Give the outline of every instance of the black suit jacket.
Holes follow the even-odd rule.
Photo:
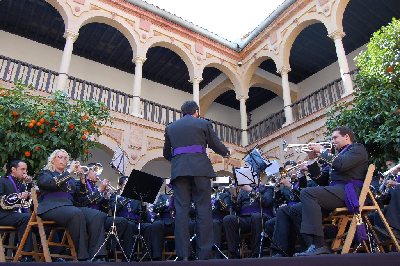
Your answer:
[[[18,197],[17,195],[18,191],[16,191],[13,185],[10,180],[6,177],[0,177],[0,219],[1,219],[7,216],[11,213],[17,211],[21,206],[21,200],[16,197]],[[19,192],[22,192],[26,190],[26,188],[24,184],[17,181],[16,180],[16,185],[19,190]],[[13,204],[9,204],[12,200]]]
[[[57,172],[53,172],[49,170],[44,170],[39,173],[37,180],[37,184],[39,188],[41,193],[39,198],[38,215],[42,214],[50,210],[63,206],[70,206],[74,205],[74,201],[70,199],[63,197],[49,197],[48,193],[57,192],[64,192],[69,193],[72,197],[76,196],[75,193],[78,193],[83,195],[86,194],[86,186],[70,177],[68,172],[66,171],[61,174]],[[81,184],[83,185],[76,185]]]
[[[348,182],[352,180],[364,180],[368,169],[368,153],[363,145],[357,143],[353,143],[342,153],[340,154],[333,160],[330,173],[330,181],[343,181]],[[329,161],[333,157],[327,152],[321,153],[321,157]]]
[[[190,115],[187,115],[182,118],[168,125],[165,130],[165,142],[163,151],[163,155],[167,160],[171,161],[171,180],[172,180],[180,176],[202,176],[211,178],[216,176],[211,163],[206,153],[202,153],[182,154],[172,157],[173,149],[193,145],[199,145],[210,148],[218,154],[225,156],[229,155],[229,151],[219,139],[212,127],[212,123],[204,119],[196,118]]]

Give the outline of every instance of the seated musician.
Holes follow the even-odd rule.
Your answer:
[[[83,172],[79,162],[73,161],[68,169],[69,154],[64,149],[57,149],[49,156],[47,165],[43,168],[45,169],[38,174],[37,184],[40,190],[41,194],[39,198],[38,215],[45,220],[53,220],[58,224],[65,227],[69,232],[72,238],[77,254],[78,260],[89,260],[93,258],[96,253],[99,257],[92,260],[102,260],[106,254],[106,248],[101,246],[105,238],[105,230],[104,228],[105,218],[104,214],[93,209],[85,207],[78,207],[74,206],[74,195],[77,193],[86,193],[86,184],[82,174]],[[71,176],[72,172],[78,172],[81,181],[77,183]]]
[[[325,244],[322,222],[322,210],[331,211],[337,208],[346,206],[345,200],[347,201],[353,199],[357,202],[351,202],[353,206],[358,204],[358,197],[362,187],[368,167],[368,153],[362,144],[355,143],[355,135],[351,129],[347,127],[338,127],[332,131],[331,140],[333,145],[338,153],[335,157],[320,144],[311,144],[308,148],[318,154],[323,159],[331,162],[330,181],[330,186],[322,186],[306,188],[301,191],[300,197],[302,208],[302,219],[300,232],[308,248],[305,252],[295,254],[298,256],[306,256],[330,253],[329,249]]]
[[[158,197],[156,202],[153,207],[153,211],[156,215],[155,214],[155,219],[151,227],[151,232],[152,238],[151,242],[152,260],[161,260],[162,252],[164,241],[164,236],[174,235],[174,200],[173,195],[164,194],[160,194]]]
[[[388,223],[391,227],[393,232],[397,239],[400,239],[400,184],[400,163],[396,164],[396,160],[392,159],[386,161],[386,166],[388,171],[391,171],[383,178],[389,178],[383,186],[383,190],[381,198],[384,198],[385,204],[387,204],[383,211],[386,219]],[[379,215],[375,214],[374,217],[374,224],[376,225],[375,229],[380,233],[387,237],[388,235]]]
[[[307,163],[302,164],[296,169],[300,170],[296,173],[297,181],[293,186],[285,177],[282,183],[285,191],[284,203],[276,210],[276,217],[267,222],[266,225],[267,234],[270,235],[272,229],[271,256],[278,257],[289,256],[293,255],[296,242],[300,231],[301,217],[301,204],[299,204],[300,198],[299,199],[300,191],[306,187],[313,187],[317,184],[324,185],[328,183],[320,181],[326,181],[330,173],[323,163],[322,166],[323,170],[321,171],[319,164],[315,162],[311,164]],[[311,161],[316,157],[314,152],[310,153],[307,153],[307,162]],[[285,168],[294,163],[285,163]],[[290,170],[287,174],[291,175]],[[306,179],[310,177],[310,181]]]
[[[212,195],[211,200],[212,211],[213,225],[214,245],[219,248],[221,248],[222,235],[223,227],[223,218],[227,215],[229,215],[229,212],[232,205],[230,192],[226,189],[222,189],[216,186]],[[219,252],[215,251],[214,258],[222,258],[222,256]]]
[[[239,240],[240,236],[239,231],[239,227],[241,232],[246,233],[250,232],[252,234],[253,246],[251,247],[253,251],[252,257],[259,257],[260,253],[260,244],[262,230],[259,195],[261,195],[261,202],[263,210],[264,219],[269,219],[273,217],[272,210],[273,204],[274,188],[270,186],[261,185],[259,189],[253,188],[249,185],[242,185],[236,199],[233,203],[235,207],[238,217],[234,215],[228,215],[223,218],[223,229],[224,229],[228,247],[229,255],[232,258],[239,258],[238,247],[239,249]],[[237,221],[239,216],[239,222]]]
[[[27,175],[27,164],[21,160],[13,160],[7,164],[6,175],[0,179],[0,226],[15,226],[17,229],[17,235],[19,240],[21,241],[31,215],[28,212],[28,208],[30,204],[29,199],[29,190],[31,186],[32,178]],[[32,238],[30,235],[27,239],[23,251],[31,251],[32,247]],[[25,262],[32,261],[32,257],[25,256],[20,260]]]
[[[110,210],[110,198],[111,194],[109,181],[106,179],[104,179],[99,182],[99,186],[97,186],[97,182],[99,179],[98,174],[95,170],[96,167],[100,167],[95,163],[89,163],[87,166],[89,170],[86,174],[86,192],[88,193],[83,194],[81,193],[75,197],[76,200],[81,207],[86,207],[94,209],[102,212],[105,217],[105,230],[110,231],[113,224],[113,222],[116,227],[117,235],[119,240],[121,241],[123,250],[127,254],[132,251],[133,241],[133,228],[128,227],[128,223],[127,219],[120,217],[113,217],[107,216]],[[110,247],[107,249],[112,250],[116,249],[117,244],[116,239],[112,238]]]
[[[116,211],[115,216],[120,217],[126,218],[128,221],[128,232],[133,232],[133,234],[139,234],[138,227],[140,221],[140,234],[144,237],[145,245],[150,253],[151,243],[151,228],[150,217],[145,206],[141,206],[141,202],[137,200],[124,197],[120,195],[117,195],[117,197],[113,196],[110,199],[110,208],[112,212]],[[128,176],[121,176],[118,181],[119,191],[115,193],[122,193],[128,180]],[[133,257],[134,248],[137,247],[137,237],[135,242],[131,245],[132,249],[126,254],[130,262]],[[141,253],[144,254],[147,250]]]

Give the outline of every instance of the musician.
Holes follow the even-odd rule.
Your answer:
[[[217,186],[212,189],[216,192],[212,196],[211,201],[212,211],[213,225],[214,245],[221,249],[222,234],[223,228],[223,218],[230,213],[229,212],[232,205],[230,192],[226,189],[222,190]],[[222,255],[216,252],[215,253],[214,258],[222,258]]]
[[[302,206],[300,202],[299,204],[300,198],[297,196],[300,195],[300,191],[306,187],[313,187],[317,184],[322,185],[328,185],[327,181],[329,176],[329,168],[326,168],[324,163],[320,165],[316,162],[310,164],[309,163],[300,165],[298,169],[297,176],[298,181],[293,187],[290,195],[286,206],[282,206],[276,210],[276,217],[268,221],[267,220],[266,229],[270,228],[267,234],[271,234],[271,226],[273,231],[270,251],[271,249],[271,256],[276,257],[292,256],[295,250],[295,245],[300,233],[301,218],[302,212]],[[308,162],[314,160],[316,156],[314,152],[309,152],[307,155]],[[306,174],[308,172],[309,181],[307,181]]]
[[[124,197],[125,196],[118,195],[115,198],[115,195],[110,198],[110,207],[112,212],[116,211],[116,217],[122,217],[128,220],[128,224],[124,238],[133,236],[133,234],[138,234],[139,230],[138,226],[140,221],[140,233],[143,237],[149,252],[151,253],[151,229],[150,216],[147,211],[146,206],[141,206],[141,202],[137,200]],[[119,194],[122,193],[128,180],[128,176],[121,176],[118,181],[119,190],[117,193]],[[133,252],[133,248],[134,243],[131,245],[132,249],[127,252],[128,259],[132,258]]]
[[[86,190],[85,180],[82,175],[83,171],[79,162],[74,161],[68,168],[69,155],[64,149],[57,149],[49,156],[47,165],[43,168],[45,169],[38,174],[37,184],[41,192],[39,199],[38,215],[47,220],[52,220],[65,227],[71,235],[77,254],[78,260],[87,260],[92,258],[98,251],[98,257],[93,259],[103,261],[106,254],[106,248],[101,246],[105,238],[105,231],[104,226],[106,216],[102,213],[91,208],[74,206],[74,195],[78,193],[85,194]],[[72,172],[77,172],[80,177],[80,182],[77,183],[71,176]]]
[[[322,224],[322,209],[331,211],[337,208],[346,206],[345,199],[351,199],[350,194],[355,195],[354,197],[358,202],[358,195],[361,190],[368,166],[368,154],[365,148],[362,144],[355,143],[355,135],[351,129],[347,127],[339,127],[334,129],[331,138],[333,144],[338,153],[335,157],[319,144],[313,144],[308,146],[309,149],[320,155],[320,157],[326,161],[331,161],[330,182],[330,186],[321,186],[302,189],[300,196],[302,207],[301,235],[309,248],[305,251],[296,255],[303,256],[316,255],[330,253],[329,248],[325,246],[324,236]]]
[[[258,257],[261,237],[262,228],[260,210],[260,204],[259,197],[261,197],[261,203],[263,210],[264,219],[269,219],[273,217],[272,209],[274,201],[273,197],[274,195],[274,188],[270,186],[261,185],[260,188],[252,187],[249,185],[241,185],[237,198],[234,202],[238,217],[234,215],[228,215],[223,218],[223,226],[225,233],[230,258],[239,258],[238,250],[240,237],[239,230],[244,233],[249,232],[252,234],[253,246],[251,247],[253,251],[252,257]]]
[[[0,178],[0,226],[15,226],[17,229],[17,235],[19,240],[21,240],[25,231],[31,215],[28,212],[26,203],[29,199],[29,190],[31,186],[31,177],[27,175],[27,164],[21,160],[13,160],[7,164],[6,175],[2,178]],[[29,235],[23,250],[26,251],[31,251],[32,247],[32,237]],[[25,256],[20,260],[25,262],[32,261],[32,257]]]
[[[389,193],[390,193],[389,201],[383,212],[388,223],[392,228],[394,234],[400,241],[400,211],[399,213],[400,207],[400,163],[396,165],[396,160],[392,159],[386,161],[387,168],[392,170],[388,174],[393,175],[394,179],[387,180],[386,186],[390,189]],[[374,222],[377,227],[374,228],[378,230],[378,232],[382,232],[385,236],[389,236],[388,235],[384,226],[378,215],[374,214]]]
[[[166,194],[160,194],[158,197],[156,202],[153,207],[153,211],[156,215],[155,220],[152,224],[151,229],[151,245],[152,259],[156,261],[161,260],[164,241],[164,235],[173,235],[174,231],[174,226],[175,222],[174,215],[175,210],[174,205],[174,196]]]
[[[98,164],[94,163],[89,163],[87,166],[89,170],[86,174],[85,182],[86,184],[86,193],[84,194],[80,193],[76,198],[76,200],[81,207],[87,207],[102,212],[105,217],[105,230],[110,231],[113,224],[116,226],[117,235],[119,240],[121,240],[123,249],[126,254],[132,250],[133,242],[133,232],[132,228],[128,227],[128,220],[122,217],[113,217],[107,216],[110,210],[110,199],[112,191],[110,191],[110,182],[106,179],[102,179],[98,187],[96,182],[100,179],[94,169],[94,167]],[[116,247],[116,240],[112,239],[114,240],[109,248],[110,250],[114,250]]]
[[[211,251],[213,243],[212,234],[212,219],[210,202],[211,194],[211,183],[210,179],[216,176],[206,152],[207,146],[222,156],[229,156],[229,151],[218,138],[217,134],[213,130],[211,122],[204,119],[199,119],[199,108],[196,102],[192,101],[186,101],[181,108],[183,117],[180,119],[167,125],[165,131],[165,140],[163,152],[164,157],[171,162],[171,182],[174,188],[176,215],[175,240],[176,250],[179,260],[186,260],[189,256],[188,252],[190,243],[189,224],[189,211],[192,200],[196,206],[198,239],[197,237],[198,259],[207,259],[212,257]]]

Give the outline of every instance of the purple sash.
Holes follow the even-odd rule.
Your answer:
[[[346,196],[345,201],[346,206],[349,210],[350,214],[357,215],[356,238],[359,243],[360,243],[368,239],[365,226],[360,215],[359,206],[360,208],[359,199],[355,189],[356,186],[360,188],[362,188],[363,184],[363,180],[352,180],[348,182],[342,181],[332,181],[330,185],[333,186],[341,184],[345,184],[345,192]]]
[[[172,156],[174,156],[182,154],[200,153],[206,153],[206,148],[201,145],[190,145],[192,146],[187,146],[179,147],[174,149],[173,152]]]
[[[250,205],[241,208],[240,215],[249,215],[255,213],[259,213],[260,211],[260,210],[259,206],[255,205]],[[265,214],[271,217],[273,217],[272,210],[268,208],[263,208],[263,214]]]

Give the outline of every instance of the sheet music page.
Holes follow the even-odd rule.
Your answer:
[[[235,168],[235,174],[237,181],[237,185],[244,185],[257,184],[258,182],[258,177],[257,173],[255,173],[251,167],[243,167],[239,168]]]

